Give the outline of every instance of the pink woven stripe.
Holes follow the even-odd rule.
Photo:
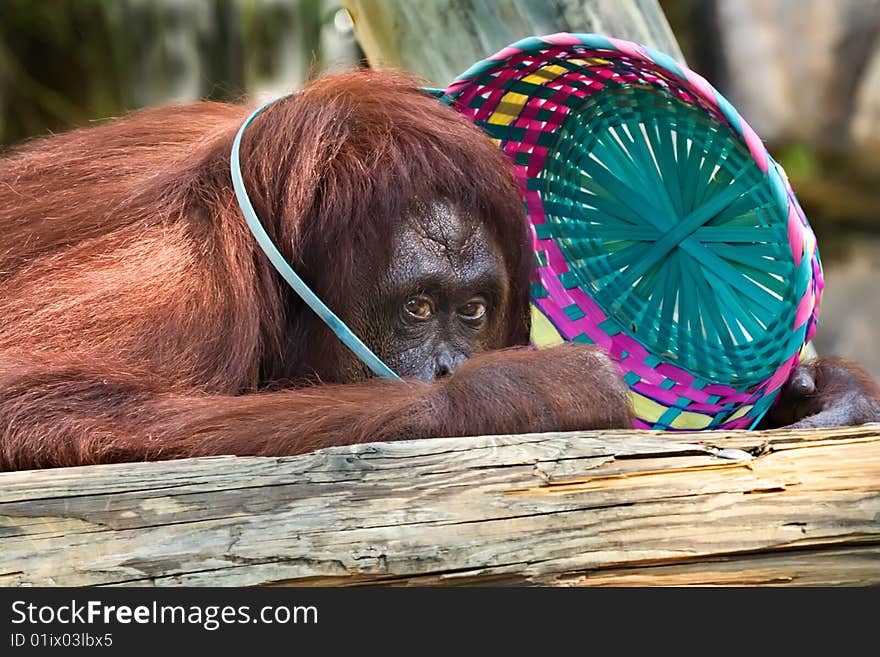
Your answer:
[[[810,316],[814,307],[812,291],[808,287],[800,301],[797,309],[793,327],[795,331],[800,328],[807,320]]]
[[[569,114],[570,109],[563,105],[569,96],[585,97],[605,87],[594,76],[618,83],[639,83],[641,78],[668,89],[686,103],[698,105],[718,120],[727,123],[727,119],[713,101],[693,93],[669,72],[653,63],[640,48],[635,53],[641,53],[644,67],[637,72],[619,70],[608,66],[591,69],[591,77],[575,71],[565,73],[555,80],[549,81],[542,86],[555,89],[559,92],[552,100],[530,98],[526,106],[538,104],[534,112],[541,107],[541,103],[547,103],[547,109],[554,110],[554,119],[548,120],[548,126],[555,127],[562,123],[555,121],[555,113],[561,111]],[[494,113],[507,91],[502,85],[509,80],[523,78],[546,65],[546,58],[521,65],[531,56],[527,53],[515,51],[515,55],[506,63],[506,67],[495,73],[491,81],[478,85],[469,80],[471,86],[464,91],[456,103],[461,111],[474,121],[485,121]],[[545,57],[561,57],[584,56],[583,52],[568,52],[558,48],[544,52]],[[468,107],[477,93],[487,98],[476,111]],[[447,93],[453,93],[462,85],[456,84],[448,88]],[[522,141],[534,144],[536,137],[531,135]],[[515,122],[516,127],[540,127]]]
[[[542,40],[548,43],[559,46],[564,46],[581,45],[581,41],[575,38],[571,33],[560,32],[541,37]]]
[[[474,98],[483,88],[475,84],[466,87],[459,97],[456,101],[456,106],[458,110],[472,121],[476,121],[477,110],[471,106]],[[454,87],[450,86],[447,90],[447,93],[454,93]],[[469,81],[463,81],[455,87],[459,87],[464,84],[469,85]]]
[[[642,381],[634,383],[633,387],[636,391],[645,396],[655,400],[665,405],[670,406],[674,405],[678,400],[678,395],[670,391],[655,387],[654,385],[649,385]]]
[[[721,397],[723,403],[742,403],[750,401],[751,397],[748,393],[740,393],[733,391],[730,387],[721,385],[711,384],[713,385],[708,385],[703,388],[704,392],[711,395],[717,395]]]
[[[537,300],[537,305],[563,337],[570,340],[582,333],[592,338],[595,336],[594,342],[608,352],[610,348],[610,339],[597,329],[596,325],[587,318],[582,318],[574,322],[560,309],[566,305],[551,295]]]
[[[624,373],[627,371],[627,367],[622,361],[623,354],[624,350],[619,343],[612,337],[611,344],[608,354],[617,362]]]
[[[564,337],[569,340],[583,333],[610,353],[613,349],[612,339],[599,328],[598,324],[606,320],[607,316],[594,300],[577,287],[566,290],[558,280],[558,275],[568,271],[567,263],[555,242],[548,240],[539,241],[540,249],[544,251],[548,261],[548,265],[538,270],[549,296],[538,300],[538,305]],[[572,320],[561,310],[574,302],[586,315],[578,320]]]
[[[533,146],[532,159],[530,160],[526,170],[529,177],[534,177],[540,174],[546,160],[547,148],[542,146]],[[529,135],[536,142],[541,133],[540,128]]]
[[[745,140],[753,158],[764,173],[768,173],[768,168],[767,151],[762,141],[750,126],[740,117],[740,121],[743,134]]]
[[[608,316],[594,300],[581,289],[578,287],[568,291],[570,297],[583,311],[591,320],[596,325],[606,320]]]
[[[721,412],[722,412],[724,404],[718,403],[711,404],[694,402],[688,405],[687,410],[694,412],[708,414],[714,416]]]
[[[690,399],[697,404],[703,404],[709,406],[718,406],[720,410],[721,402],[712,405],[708,404],[708,400],[711,395],[702,390],[686,386],[681,386],[677,385],[670,389],[680,396]]]
[[[567,296],[565,290],[557,278],[554,271],[549,268],[549,276],[543,272],[548,271],[548,268],[540,268],[539,271],[545,287],[550,297],[558,300]],[[567,330],[565,331],[566,337],[573,337],[574,334]],[[559,328],[564,328],[563,326],[559,326]],[[567,320],[564,324],[568,324]]]
[[[538,225],[546,223],[546,218],[540,194],[537,190],[526,190],[525,195],[525,202],[527,210],[534,225]],[[539,248],[536,237],[536,248]],[[523,184],[523,190],[526,186]]]
[[[672,407],[681,399],[691,400],[686,410],[709,414],[717,418],[711,426],[729,428],[750,428],[754,419],[747,416],[731,422],[721,422],[725,405],[737,406],[753,404],[782,385],[797,361],[794,355],[766,381],[742,391],[718,383],[695,389],[697,377],[665,361],[654,367],[647,366],[649,352],[625,332],[610,336],[598,327],[608,318],[591,297],[577,286],[566,290],[558,279],[559,275],[569,271],[567,262],[553,239],[539,240],[533,229],[532,237],[535,250],[545,254],[548,263],[536,275],[549,295],[534,301],[564,338],[570,340],[582,334],[611,353],[622,373],[633,373],[641,379],[631,387],[647,397]],[[698,106],[720,122],[731,125],[718,105],[717,92],[702,76],[682,66],[685,81],[653,62],[645,50],[637,44],[611,37],[610,44],[631,59],[612,59],[612,64],[590,67],[588,75],[579,71],[566,71],[554,79],[541,82],[541,87],[554,90],[551,99],[529,97],[522,107],[504,108],[513,115],[509,124],[522,132],[515,141],[500,139],[502,148],[513,159],[522,153],[528,153],[527,163],[515,166],[517,178],[524,193],[524,201],[533,225],[545,224],[547,219],[540,192],[528,189],[529,184],[541,176],[547,157],[547,148],[537,144],[546,134],[555,132],[571,114],[570,97],[584,98],[611,84],[650,84],[665,89],[684,102]],[[509,47],[492,56],[491,61],[504,63],[477,76],[483,81],[463,80],[450,86],[449,93],[462,92],[456,104],[460,112],[477,122],[484,122],[494,115],[507,94],[509,82],[520,80],[559,59],[594,56],[582,47],[581,41],[566,32],[542,37],[544,44],[528,52]],[[795,264],[800,266],[803,256],[811,259],[813,278],[810,288],[800,301],[795,319],[796,329],[807,323],[807,338],[815,331],[817,306],[824,284],[817,254],[805,252],[809,226],[790,188],[790,183],[785,179],[789,200],[787,233]],[[770,161],[763,144],[755,132],[739,117],[739,128],[755,162],[767,174]],[[584,312],[584,317],[572,321],[562,309],[574,304]],[[651,423],[636,419],[634,427],[653,428]],[[708,399],[717,395],[718,402],[709,404]]]
[[[788,239],[795,265],[799,266],[803,257],[804,243],[803,226],[801,221],[794,206],[789,199],[788,228]]]
[[[733,430],[736,429],[746,429],[750,428],[755,419],[747,415],[731,422],[723,423],[714,423],[710,425],[710,428]],[[651,430],[657,428],[666,428],[662,425],[657,425],[637,418],[633,420],[633,429]],[[688,406],[688,411],[692,408]]]
[[[636,43],[611,37],[607,37],[609,42],[617,49],[625,54],[629,55],[636,58],[648,61],[652,61],[646,52]]]
[[[689,386],[695,381],[695,377],[681,369],[673,366],[667,363],[661,363],[655,368],[659,373],[677,383]]]
[[[445,93],[450,94],[454,94],[461,88],[470,84],[471,80],[468,78],[454,81],[449,84],[445,90]],[[463,107],[466,105],[462,105],[462,109]]]
[[[754,418],[746,416],[729,423],[725,423],[719,426],[719,428],[730,430],[741,429],[749,429],[754,421]]]
[[[632,358],[636,361],[643,361],[651,355],[644,347],[633,338],[627,334],[623,333],[619,333],[612,338],[613,343],[618,350],[628,352],[628,358]]]
[[[641,359],[631,359],[627,358],[625,362],[629,370],[641,378],[642,382],[649,383],[653,386],[659,386],[667,379],[663,375],[659,373],[652,367],[648,365]]]
[[[538,300],[538,304],[541,309],[548,317],[556,328],[565,334],[571,333],[570,327],[572,323],[568,318],[561,310],[558,304],[550,302],[546,297]],[[565,335],[570,339],[572,335]]]
[[[520,49],[510,46],[504,48],[498,52],[486,58],[491,61],[499,61],[507,58],[512,57],[522,52]]]
[[[818,321],[818,310],[819,302],[817,298],[816,304],[806,331],[805,335],[804,342],[807,343],[813,338],[816,332]]]
[[[566,259],[559,249],[556,244],[549,240],[545,240],[541,242],[541,246],[545,251],[547,256],[550,274],[555,278],[559,275],[569,271]],[[561,293],[568,297],[574,290],[566,290],[560,286]]]
[[[619,333],[612,338],[611,356],[620,360],[623,350],[629,355],[621,361],[626,371],[635,373],[641,378],[654,384],[659,385],[668,379],[681,381],[669,389],[679,396],[703,403],[712,395],[719,395],[723,397],[739,394],[735,389],[726,387],[719,391],[720,386],[715,385],[715,390],[708,392],[704,389],[693,388],[690,384],[696,379],[693,375],[667,363],[662,363],[655,368],[648,367],[643,361],[649,357],[647,350],[630,336],[624,333]],[[728,402],[723,399],[718,406]]]
[[[696,403],[702,404],[706,404],[708,399],[712,396],[707,391],[703,390],[679,383],[676,383],[670,390],[680,397],[685,397]],[[655,369],[659,374],[662,367],[666,366],[666,363],[662,363]],[[716,404],[719,408],[728,402],[722,400]],[[728,394],[738,394],[736,390],[730,388]],[[686,372],[679,372],[684,375],[691,376]],[[670,369],[678,369],[670,367]]]
[[[506,94],[505,83],[522,77],[545,65],[543,61],[533,61],[527,65],[522,64],[532,56],[514,48],[505,67],[492,71],[490,80],[478,85],[471,79],[455,82],[447,88],[447,94],[454,94],[465,84],[469,85],[456,101],[456,107],[473,121],[486,121],[496,109],[499,103]],[[479,94],[487,98],[476,110],[471,107],[474,97]]]
[[[815,253],[812,256],[813,282],[816,288],[816,292],[817,308],[818,306],[819,298],[822,294],[825,286],[821,265]]]
[[[688,82],[701,97],[706,102],[712,106],[717,108],[714,91],[712,87],[705,78],[690,69],[686,67],[682,66],[683,73],[684,72]]]
[[[774,391],[782,386],[788,379],[792,371],[797,365],[799,361],[799,353],[795,353],[792,357],[787,360],[766,382],[766,390],[770,392]]]

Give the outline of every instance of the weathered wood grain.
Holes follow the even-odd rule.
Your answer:
[[[444,87],[470,66],[522,38],[559,32],[597,32],[646,44],[667,53],[680,61],[684,59],[669,25],[657,0],[433,0],[429,3],[410,0],[343,0],[342,4],[352,16],[358,41],[373,67],[400,67],[420,76],[437,86]]]
[[[453,585],[476,584],[600,585],[738,584],[880,584],[880,424],[827,431],[727,432],[675,434],[629,431],[480,437],[379,443],[330,449],[292,458],[205,458],[172,462],[112,465],[0,474],[0,585],[332,585],[387,584]]]

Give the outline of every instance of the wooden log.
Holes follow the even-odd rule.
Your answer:
[[[521,38],[558,32],[595,32],[639,42],[656,48],[683,62],[683,57],[669,25],[657,0],[514,0],[434,0],[430,2],[414,2],[410,0],[343,0],[342,4],[352,17],[356,36],[372,67],[401,67],[443,88],[471,65]]]
[[[880,583],[880,424],[825,431],[724,432],[677,434],[631,431],[499,436],[378,443],[328,449],[302,456],[282,458],[215,457],[167,462],[95,466],[0,474],[0,584],[5,585],[451,585],[520,584],[543,585],[864,585]]]

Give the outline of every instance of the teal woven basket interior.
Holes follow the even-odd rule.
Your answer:
[[[774,200],[772,188],[743,143],[706,112],[657,87],[629,86],[614,87],[583,99],[556,132],[539,177],[548,222],[537,227],[539,238],[554,238],[566,259],[572,281],[588,290],[600,307],[643,345],[701,377],[739,385],[761,382],[778,368],[778,354],[786,351],[796,307],[794,289],[797,277],[786,235],[787,218]]]
[[[567,340],[597,344],[612,356],[630,389],[636,427],[679,430],[754,427],[773,402],[815,330],[823,280],[816,240],[783,172],[758,137],[727,100],[703,78],[661,52],[605,35],[560,33],[523,39],[474,64],[448,86],[441,99],[478,125],[509,157],[521,187],[538,266],[532,286],[532,344],[541,349]]]

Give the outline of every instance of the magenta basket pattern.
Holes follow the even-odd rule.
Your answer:
[[[824,282],[816,240],[783,171],[739,113],[706,80],[664,54],[638,44],[600,35],[563,33],[525,39],[476,64],[450,84],[441,99],[484,129],[512,160],[523,194],[539,266],[532,290],[533,343],[538,349],[566,340],[599,344],[616,359],[630,388],[637,428],[673,430],[753,428],[772,404],[814,332]]]

